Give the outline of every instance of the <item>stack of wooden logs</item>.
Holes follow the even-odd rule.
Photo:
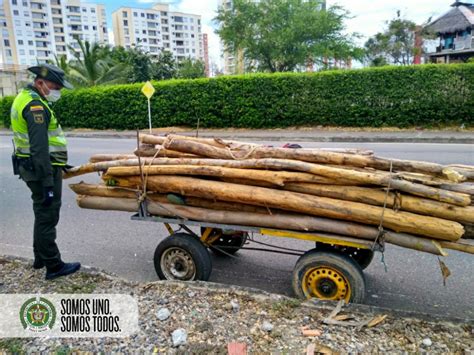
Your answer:
[[[446,248],[474,254],[474,244],[466,240],[473,237],[474,215],[474,166],[456,165],[446,166],[434,163],[383,158],[366,151],[335,149],[276,148],[241,142],[173,135],[161,136],[141,134],[140,145],[133,154],[101,154],[92,156],[89,163],[72,169],[64,177],[68,178],[92,172],[101,172],[104,183],[97,185],[82,183],[69,185],[78,195],[78,205],[83,208],[137,212],[141,202],[146,199],[148,212],[153,215],[216,223],[252,226],[319,233],[370,240],[381,239],[385,242],[438,255],[447,255]],[[182,199],[171,198],[177,193]]]

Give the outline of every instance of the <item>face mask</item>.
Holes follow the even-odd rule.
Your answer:
[[[61,91],[59,90],[50,90],[49,94],[44,97],[50,102],[55,102],[59,100],[61,96]]]
[[[49,89],[49,88],[45,83],[44,85],[48,89],[49,93],[50,94],[45,95],[46,100],[49,102],[55,102],[59,100],[61,96],[61,94],[60,90],[55,90]]]

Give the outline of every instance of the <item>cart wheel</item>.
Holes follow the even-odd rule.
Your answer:
[[[218,239],[211,244],[218,247],[222,247],[222,250],[229,254],[233,255],[243,247],[247,240],[248,234],[247,232],[234,231],[227,233],[221,229],[213,229],[209,237],[220,235]],[[217,249],[211,248],[211,249],[216,255],[225,256],[227,255]],[[206,229],[205,227],[201,227],[201,236]]]
[[[155,269],[160,279],[165,280],[175,280],[186,281],[201,280],[206,281],[209,279],[212,268],[211,258],[207,249],[198,239],[191,235],[186,233],[175,233],[166,238],[157,246],[154,256],[154,263]]]
[[[317,250],[324,251],[331,251],[335,250],[350,257],[359,264],[359,265],[363,271],[369,266],[372,261],[374,257],[374,253],[372,250],[355,248],[342,246],[337,246],[318,242],[316,245]]]
[[[314,249],[309,251],[299,258],[293,271],[292,284],[295,294],[301,299],[317,298],[325,300],[345,300],[347,304],[348,302],[360,303],[363,301],[365,294],[365,278],[359,265],[352,259],[346,255],[332,251],[321,251]]]

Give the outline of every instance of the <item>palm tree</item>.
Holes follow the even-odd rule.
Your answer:
[[[104,51],[104,48],[97,43],[92,43],[78,39],[77,42],[80,49],[78,52],[73,46],[68,46],[69,50],[73,53],[75,59],[69,63],[68,77],[76,87],[90,87],[98,85],[125,83],[127,78],[125,76],[127,65],[123,63],[116,63],[107,55],[108,51]]]
[[[51,64],[55,65],[63,70],[66,74],[67,75],[70,69],[69,66],[66,55],[61,55],[59,58],[55,53],[54,57],[54,61],[52,60],[48,60],[48,63]]]

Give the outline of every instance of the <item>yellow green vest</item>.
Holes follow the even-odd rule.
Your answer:
[[[30,157],[30,148],[27,122],[22,114],[24,109],[30,102],[34,100],[42,102],[45,107],[48,111],[51,117],[48,128],[48,132],[49,150],[52,164],[62,166],[67,163],[67,142],[64,134],[53,112],[46,101],[37,93],[31,89],[25,88],[17,95],[12,105],[11,112],[11,125],[13,132],[16,149],[15,154],[20,157]]]

